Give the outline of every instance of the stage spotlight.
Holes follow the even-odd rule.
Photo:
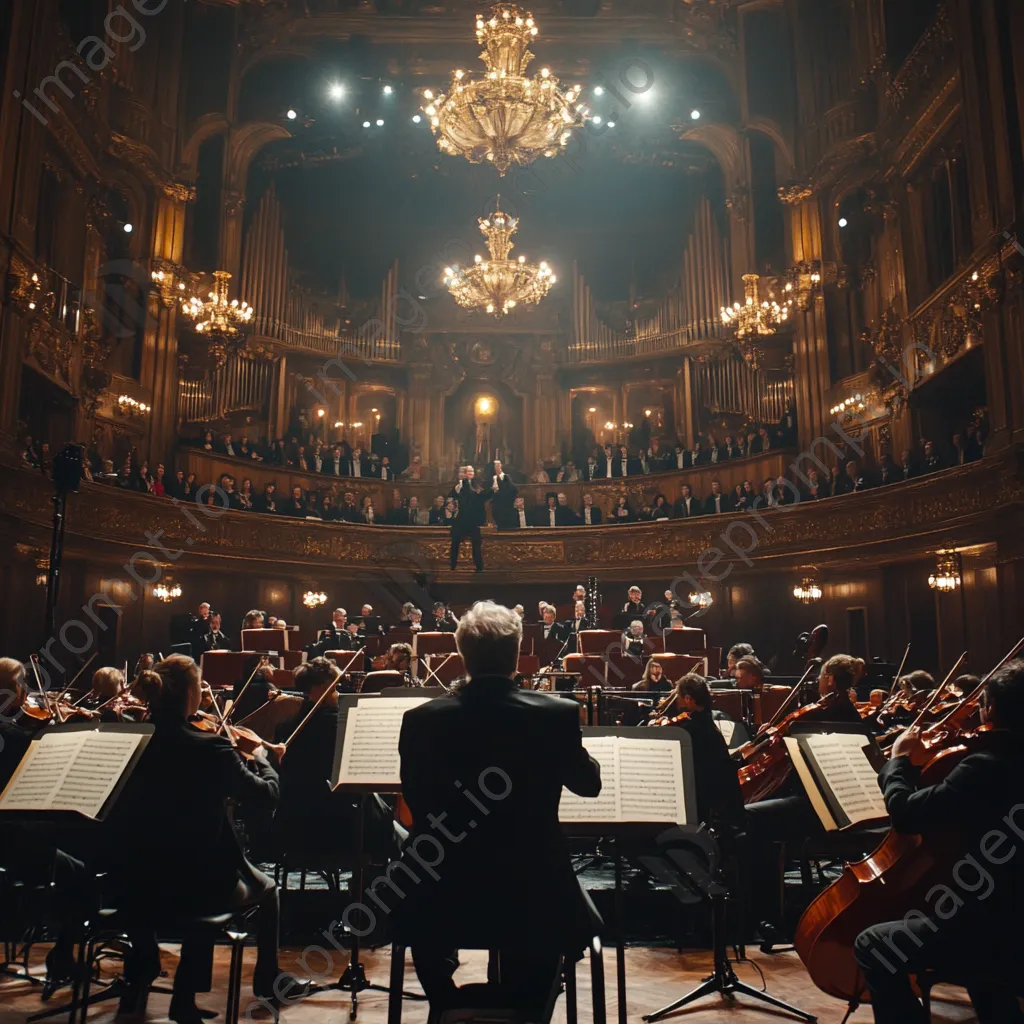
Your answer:
[[[593,90],[594,95],[599,96],[603,95],[604,91],[603,86],[597,85]]]
[[[345,94],[345,90],[343,85],[339,83],[333,83],[329,89],[329,97],[335,100],[341,100]]]
[[[599,125],[602,123],[602,119],[600,115],[596,115],[591,119],[595,125]]]
[[[700,110],[696,109],[691,111],[691,119],[695,121],[700,120],[701,116]]]
[[[611,120],[607,122],[607,127],[612,128],[616,127],[615,126],[615,122]]]
[[[390,95],[393,93],[393,89],[391,85],[383,85],[383,91],[384,95]]]
[[[370,121],[364,121],[362,124],[363,128],[369,128],[371,125]]]
[[[133,232],[133,223],[126,223],[122,226],[125,233],[130,234]]]
[[[297,112],[293,109],[289,109],[286,115],[289,120],[296,120],[298,116]]]
[[[412,118],[413,123],[420,124],[422,119],[419,114],[415,114]]]
[[[844,228],[848,226],[848,221],[846,217],[841,217],[838,222],[839,228]]]
[[[379,128],[380,127],[384,125],[384,120],[382,119],[378,119],[376,120],[376,124]]]

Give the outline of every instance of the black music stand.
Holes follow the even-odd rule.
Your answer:
[[[336,983],[325,988],[351,993],[349,1020],[353,1022],[357,1018],[359,993],[368,990],[390,992],[390,986],[373,983],[368,979],[360,957],[362,945],[360,935],[355,931],[350,931],[351,941],[349,963]],[[375,793],[386,792],[401,793],[401,787],[399,783],[395,788],[355,786],[335,786],[360,795],[360,808],[356,870],[352,876],[351,893],[358,894],[364,890],[366,870],[365,839],[365,825],[370,801]],[[336,740],[333,776],[336,780],[340,774],[349,711],[362,700],[386,700],[390,698],[378,694],[339,694],[338,732]],[[400,697],[421,696],[415,688],[389,688],[390,695]],[[403,997],[419,1000],[427,999],[423,994],[403,991]]]

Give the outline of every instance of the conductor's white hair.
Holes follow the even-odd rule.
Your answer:
[[[517,672],[519,651],[522,638],[522,620],[513,610],[490,601],[476,602],[460,620],[456,633],[456,644],[470,678],[491,675],[511,678]]]

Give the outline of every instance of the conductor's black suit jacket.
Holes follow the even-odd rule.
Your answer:
[[[403,870],[395,879],[406,892],[396,915],[400,931],[411,942],[439,942],[448,947],[526,945],[559,953],[585,945],[592,933],[585,902],[573,872],[557,814],[563,785],[581,796],[597,796],[601,790],[600,766],[584,750],[575,702],[518,688],[509,678],[475,678],[452,697],[439,698],[405,713],[400,740],[402,789],[415,821],[402,861],[421,881],[414,885]],[[439,861],[428,872],[419,861]]]

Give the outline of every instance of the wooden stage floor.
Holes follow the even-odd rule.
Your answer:
[[[679,953],[666,948],[631,947],[627,949],[628,1021],[639,1024],[640,1016],[674,1000],[699,982],[710,969],[711,959],[709,951]],[[819,992],[811,983],[799,959],[792,952],[766,956],[751,948],[747,953],[763,973],[770,993],[818,1016],[822,1024],[840,1024],[846,1005]],[[742,996],[731,1005],[717,996],[706,998],[666,1019],[678,1021],[779,1021],[796,1019]],[[291,1024],[346,1024],[348,1017],[348,993],[324,990],[281,1012],[281,1020]],[[0,977],[0,1024],[19,1024],[42,1008],[37,988],[21,980]],[[297,965],[302,949],[282,951],[282,967],[307,977],[318,971],[330,981],[336,979],[347,963],[347,954],[335,953],[335,963],[327,965],[322,953],[306,957],[307,970]],[[975,1020],[963,990],[937,988],[932,1021],[956,1022]],[[217,1021],[223,1024],[228,951],[218,948],[213,992],[198,999],[201,1006],[221,1011]],[[250,984],[255,952],[247,949],[242,994],[242,1021],[271,1021],[271,1014],[253,1002]],[[358,1019],[363,1024],[385,1024],[388,994],[366,990],[361,996]],[[391,950],[383,949],[363,955],[369,981],[387,984]],[[460,983],[485,980],[486,954],[474,951],[461,954],[464,963],[456,979]],[[609,1024],[618,1022],[613,950],[605,952],[606,990]],[[589,970],[584,962],[578,966],[580,1024],[590,1024],[593,1019],[590,1003]],[[402,1015],[405,1024],[426,1024],[426,1002],[406,1001]],[[151,994],[146,1020],[167,1021],[168,995]],[[97,1024],[107,1024],[115,1018],[116,1001],[95,1006],[88,1018]],[[756,987],[762,987],[757,970],[748,962],[737,965],[738,978]],[[162,946],[164,969],[172,973],[176,962],[176,946]],[[851,1019],[853,1024],[873,1021],[869,1007],[860,1008]],[[406,986],[409,991],[420,991],[411,963],[407,963]],[[42,976],[43,946],[32,957],[33,973]],[[564,996],[555,1008],[554,1023],[565,1024]],[[46,1008],[53,1008],[66,998],[69,990],[61,990]],[[64,1015],[52,1019],[61,1022],[68,1018]]]

